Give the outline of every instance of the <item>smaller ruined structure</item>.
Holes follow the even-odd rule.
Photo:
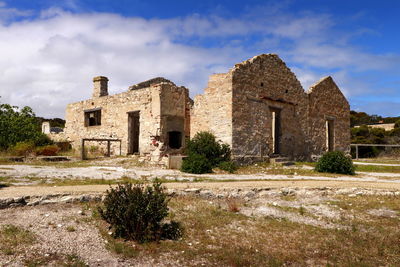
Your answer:
[[[121,144],[113,144],[111,150],[112,154],[139,154],[159,158],[168,153],[180,153],[185,144],[185,138],[190,137],[190,102],[188,88],[176,86],[173,82],[163,78],[155,78],[129,87],[128,91],[113,95],[108,95],[108,78],[100,76],[94,78],[93,98],[68,105],[66,111],[66,120],[65,133],[74,148],[79,148],[82,139],[114,139],[119,140]],[[104,145],[101,141],[93,145]]]
[[[209,131],[215,134],[217,138],[231,146],[233,159],[240,162],[260,161],[270,157],[284,156],[293,159],[309,160],[331,150],[339,150],[348,152],[350,148],[350,106],[346,99],[331,77],[326,77],[322,79],[305,92],[295,75],[276,54],[262,54],[238,64],[228,72],[210,76],[208,84],[204,94],[195,96],[191,119],[191,137],[200,131]]]

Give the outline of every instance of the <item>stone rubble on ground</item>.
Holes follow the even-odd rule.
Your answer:
[[[357,188],[339,189],[328,187],[320,187],[318,188],[254,188],[249,190],[235,189],[222,189],[214,190],[198,188],[187,188],[182,190],[174,189],[167,189],[167,193],[172,196],[180,196],[193,195],[198,197],[211,199],[214,198],[242,198],[247,201],[257,198],[263,198],[283,196],[311,196],[346,195],[351,197],[375,195],[386,196],[400,196],[400,191],[383,189],[369,189]],[[24,206],[31,206],[61,203],[73,203],[96,202],[103,202],[105,199],[105,194],[98,193],[84,194],[78,195],[65,193],[63,194],[52,194],[41,196],[26,196],[10,198],[0,198],[0,209]]]

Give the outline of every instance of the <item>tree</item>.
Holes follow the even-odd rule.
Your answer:
[[[18,142],[25,142],[30,141],[37,145],[42,145],[51,144],[50,139],[46,135],[41,132],[40,128],[37,124],[34,112],[30,107],[26,106],[20,110],[17,106],[12,106],[8,104],[0,104],[0,149],[3,150],[15,145]]]

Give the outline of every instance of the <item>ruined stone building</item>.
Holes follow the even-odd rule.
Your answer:
[[[350,109],[347,101],[331,77],[323,78],[305,92],[295,75],[276,54],[263,54],[238,64],[228,72],[211,76],[204,94],[196,96],[193,103],[186,88],[177,86],[172,82],[163,78],[157,78],[132,86],[125,92],[114,95],[108,95],[107,78],[102,76],[94,78],[93,98],[67,105],[65,134],[75,147],[79,147],[82,138],[113,138],[121,140],[121,154],[139,153],[143,155],[159,150],[165,154],[182,152],[186,138],[193,137],[198,131],[210,131],[220,140],[230,145],[232,150],[232,156],[236,161],[246,162],[261,160],[278,155],[298,159],[309,159],[330,150],[349,151],[350,139]],[[114,145],[114,151],[118,150],[118,146]]]
[[[284,156],[294,159],[308,159],[322,154],[329,150],[336,150],[349,151],[350,141],[350,107],[346,99],[331,77],[321,79],[305,92],[295,75],[277,55],[271,54],[263,54],[238,64],[227,73],[215,74],[211,76],[204,94],[195,97],[191,120],[191,136],[200,131],[211,131],[221,140],[231,146],[233,159],[244,162],[258,160],[273,156]]]
[[[116,154],[148,154],[155,150],[162,150],[166,153],[181,152],[189,133],[190,113],[190,100],[187,88],[177,86],[172,82],[163,78],[155,78],[130,87],[126,92],[108,96],[108,78],[100,76],[94,78],[93,98],[68,105],[66,111],[66,119],[65,134],[72,143],[73,147],[78,148],[83,138],[112,139],[121,139],[121,144],[114,142],[112,151]]]

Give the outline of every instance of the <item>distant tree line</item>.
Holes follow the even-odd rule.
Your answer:
[[[400,117],[384,117],[376,115],[369,115],[365,112],[361,112],[351,111],[350,115],[351,117],[351,143],[364,144],[400,144]],[[359,147],[359,157],[376,157],[386,149],[382,147]],[[395,129],[388,131],[382,128],[374,128],[366,126],[369,124],[379,123],[379,122],[386,123],[395,123]],[[353,155],[356,152],[352,151]],[[353,127],[357,125],[358,127]]]
[[[27,106],[21,108],[4,103],[0,103],[0,150],[7,150],[14,147],[17,144],[23,142],[28,142],[35,146],[42,146],[52,144],[52,142],[41,130],[41,125],[44,120],[42,117],[36,117],[35,114],[31,108]],[[52,127],[64,127],[65,121],[58,118],[48,120]]]
[[[400,117],[384,117],[377,115],[370,115],[364,112],[362,112],[350,111],[350,117],[351,127],[353,127],[357,125],[362,125],[380,123],[380,122],[385,123],[395,123],[395,122],[400,120]]]

